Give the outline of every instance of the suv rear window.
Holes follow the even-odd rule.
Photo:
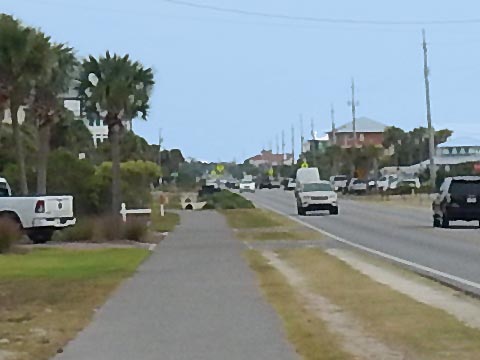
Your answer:
[[[452,181],[449,191],[452,195],[480,195],[480,181],[466,181],[458,180],[456,181]]]

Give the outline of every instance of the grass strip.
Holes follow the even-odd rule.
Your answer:
[[[344,360],[351,359],[351,356],[343,351],[340,341],[337,336],[329,332],[324,322],[309,311],[305,307],[302,299],[298,297],[293,288],[289,285],[284,277],[280,273],[267,263],[266,259],[256,251],[251,250],[247,252],[246,256],[252,269],[256,271],[259,280],[260,286],[267,299],[275,309],[283,321],[289,340],[295,348],[296,352],[306,360]]]
[[[290,220],[284,217],[267,210],[259,209],[236,209],[234,210],[225,210],[221,212],[226,216],[228,224],[233,228],[238,229],[266,228],[289,225],[298,226]]]
[[[285,230],[279,231],[241,231],[237,233],[237,237],[241,240],[252,241],[258,241],[281,240],[318,240],[323,237],[318,233],[313,231],[305,231]]]
[[[14,352],[16,360],[46,360],[50,358],[88,324],[96,308],[100,307],[123,279],[131,275],[142,261],[148,256],[149,251],[142,249],[71,250],[55,249],[41,249],[22,255],[0,255],[0,339],[7,339],[7,343],[0,344],[0,351]]]
[[[403,350],[410,358],[416,358],[437,360],[444,359],[477,359],[480,352],[480,331],[469,327],[462,323],[452,316],[443,311],[416,301],[405,295],[399,293],[384,285],[377,283],[336,258],[316,249],[301,249],[297,250],[279,251],[280,257],[296,267],[305,277],[312,290],[328,298],[333,302],[360,320],[366,331],[377,337],[386,343]]]

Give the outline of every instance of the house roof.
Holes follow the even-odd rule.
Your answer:
[[[247,160],[253,161],[257,161],[274,162],[278,163],[284,160],[284,155],[282,154],[275,154],[271,152],[273,151],[267,151],[263,150],[260,154],[250,158],[250,159]],[[285,154],[286,161],[287,160],[292,158],[292,154]]]
[[[471,137],[452,137],[444,143],[438,145],[439,148],[460,147],[480,147],[480,139]]]
[[[366,117],[361,117],[356,120],[356,132],[369,133],[383,133],[388,126],[384,124],[371,119]],[[343,125],[336,129],[336,133],[353,133],[353,121]]]

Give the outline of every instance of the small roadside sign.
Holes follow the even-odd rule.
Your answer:
[[[309,167],[308,163],[304,160],[301,166],[301,168],[309,168]]]

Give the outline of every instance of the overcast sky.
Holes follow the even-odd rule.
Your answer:
[[[272,143],[275,149],[275,136],[285,129],[290,150],[290,128],[293,123],[299,135],[299,114],[303,113],[305,134],[309,133],[310,119],[314,119],[316,129],[320,133],[330,128],[330,103],[334,104],[338,126],[352,119],[347,102],[350,96],[350,78],[354,77],[357,84],[358,115],[407,129],[426,124],[421,37],[422,25],[372,25],[326,24],[230,14],[172,4],[162,0],[85,0],[78,2],[59,0],[0,0],[3,12],[13,14],[29,25],[39,27],[56,41],[67,42],[76,49],[80,57],[90,54],[98,55],[108,50],[122,54],[127,52],[147,66],[154,67],[157,83],[152,101],[152,110],[147,122],[137,121],[134,130],[150,142],[157,143],[159,127],[163,129],[166,148],[180,148],[187,155],[202,160],[242,160]],[[480,136],[478,106],[480,95],[480,22],[451,25],[426,25],[431,73],[432,116],[435,127],[448,127],[456,131],[457,136]],[[251,0],[189,0],[195,3],[272,13],[323,18],[384,21],[430,21],[480,18],[480,3],[476,1],[412,0],[392,1]]]

